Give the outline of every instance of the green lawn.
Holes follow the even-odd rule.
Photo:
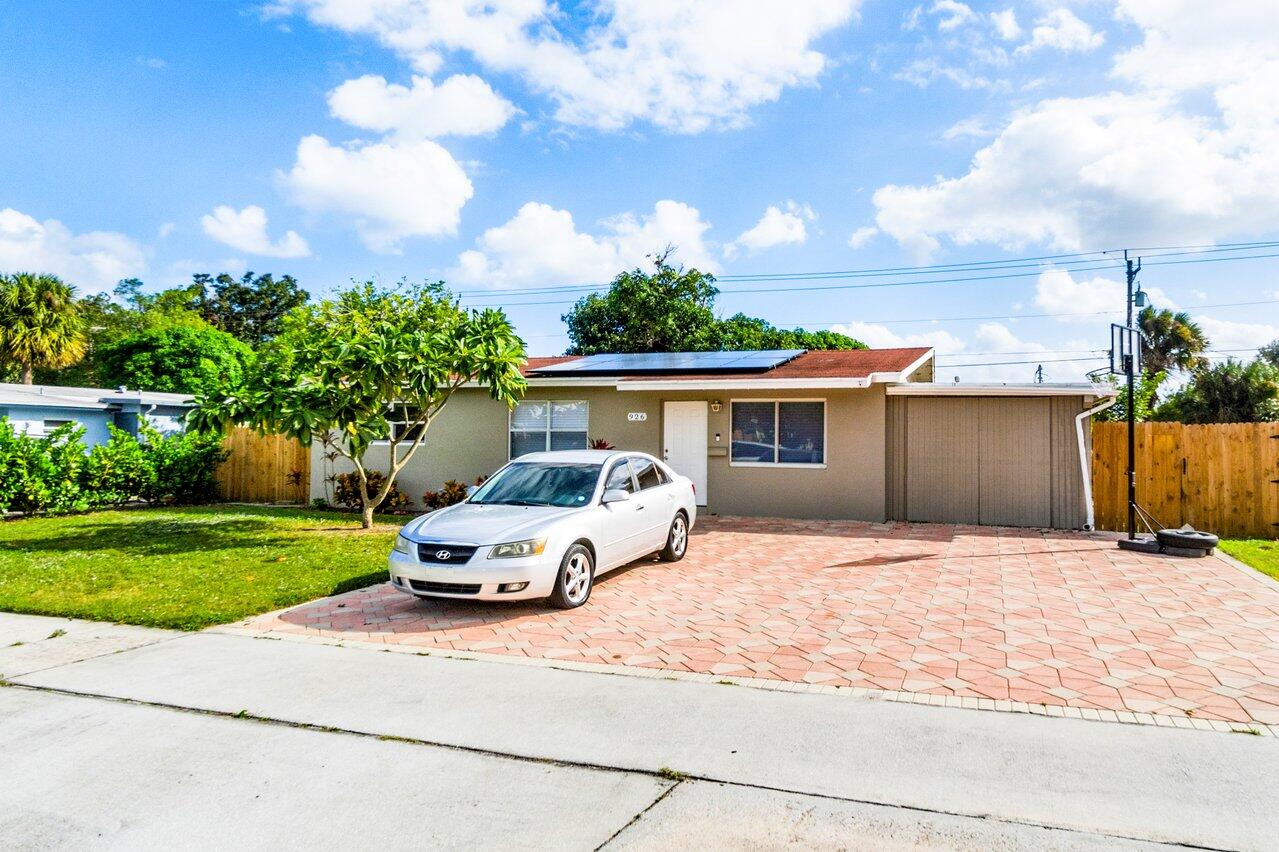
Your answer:
[[[365,532],[352,515],[295,509],[220,506],[99,512],[75,516],[22,519],[0,523],[0,610],[75,617],[179,629],[197,629],[379,582],[386,577],[386,561],[398,524],[394,520]]]
[[[1279,580],[1279,541],[1260,539],[1243,539],[1239,540],[1221,540],[1220,549],[1237,559],[1251,566],[1273,578]]]

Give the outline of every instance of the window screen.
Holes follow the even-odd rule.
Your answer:
[[[731,403],[732,440],[731,461],[742,463],[774,463],[798,465],[820,465],[825,463],[824,449],[825,431],[825,404],[821,401],[738,402]]]
[[[587,433],[588,415],[588,404],[583,401],[548,401],[526,400],[519,403],[511,414],[510,425],[510,457],[513,459],[528,453],[552,450],[586,449],[588,445]]]
[[[732,433],[731,460],[741,462],[776,462],[776,423],[775,402],[732,402],[731,407]]]

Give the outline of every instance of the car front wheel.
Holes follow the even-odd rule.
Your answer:
[[[688,537],[688,523],[687,518],[682,511],[676,514],[669,531],[666,545],[659,555],[663,561],[673,562],[682,559],[686,553]]]
[[[579,544],[574,544],[567,551],[562,561],[550,599],[551,604],[557,607],[566,609],[581,606],[589,599],[593,583],[593,560],[588,549]]]

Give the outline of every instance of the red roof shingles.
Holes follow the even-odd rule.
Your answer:
[[[931,350],[927,347],[909,347],[836,351],[810,351],[770,370],[754,373],[673,373],[665,375],[627,376],[617,377],[623,381],[677,380],[693,382],[709,380],[787,379],[866,378],[875,373],[899,373],[916,363]],[[577,356],[530,357],[523,371],[526,376],[539,369],[572,360]]]

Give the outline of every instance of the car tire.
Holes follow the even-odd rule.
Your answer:
[[[549,597],[550,603],[557,608],[568,609],[579,607],[588,601],[593,585],[594,561],[589,550],[580,544],[574,544],[566,551],[556,578],[554,589]]]
[[[673,520],[669,531],[666,545],[663,550],[659,552],[659,557],[662,561],[673,562],[681,560],[686,553],[688,540],[688,520],[683,511],[679,511]]]
[[[1155,535],[1160,544],[1171,547],[1186,549],[1199,549],[1208,550],[1216,547],[1220,541],[1217,536],[1206,532],[1194,530],[1166,529],[1160,531]]]

